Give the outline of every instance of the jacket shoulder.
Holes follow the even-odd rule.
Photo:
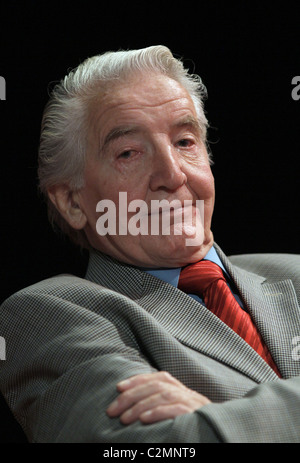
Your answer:
[[[232,264],[247,271],[260,275],[270,281],[275,281],[289,279],[300,282],[300,255],[294,254],[277,254],[260,253],[256,254],[249,254],[229,256],[229,259]]]
[[[42,303],[44,305],[52,305],[65,303],[69,302],[73,304],[83,305],[84,301],[89,302],[95,298],[105,294],[110,291],[100,285],[79,277],[65,274],[52,277],[41,281],[20,290],[8,297],[1,305],[1,309],[12,308],[18,306],[23,308],[31,306],[33,307]]]
[[[83,286],[88,282],[82,278],[73,275],[67,274],[62,274],[45,279],[24,288],[18,291],[7,298],[8,301],[12,298],[16,298],[26,296],[29,294],[47,293],[60,292],[66,288],[78,285]]]

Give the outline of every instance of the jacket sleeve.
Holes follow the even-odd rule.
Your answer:
[[[282,379],[278,381],[264,383],[259,385],[254,388],[241,399],[236,399],[224,402],[220,404],[209,404],[196,412],[204,418],[206,418],[222,442],[239,443],[300,443],[300,377],[295,377],[284,380]]]
[[[122,425],[118,418],[112,419],[106,415],[107,406],[117,397],[116,383],[135,374],[154,372],[155,368],[143,356],[130,330],[120,329],[112,313],[111,319],[100,315],[101,306],[97,314],[84,308],[84,301],[75,304],[56,295],[38,291],[24,290],[5,301],[0,310],[0,332],[6,341],[7,349],[6,361],[1,362],[0,375],[0,388],[15,416],[24,430],[29,442],[44,443],[100,443],[218,442],[218,438],[204,417],[196,414],[185,415],[175,420],[168,420],[152,425],[143,425],[139,422],[129,426]],[[110,297],[109,304],[113,303]]]
[[[95,295],[78,296],[75,302],[43,290],[27,290],[13,296],[2,305],[0,312],[0,334],[6,339],[7,355],[0,368],[0,387],[14,414],[22,426],[30,442],[49,443],[65,442],[70,443],[185,443],[246,442],[298,442],[300,433],[300,378],[261,384],[249,392],[245,397],[217,404],[208,404],[195,412],[150,425],[144,425],[138,422],[128,426],[122,425],[118,418],[112,419],[106,415],[106,408],[117,397],[116,384],[129,376],[157,371],[150,361],[144,357],[142,349],[130,328],[130,322],[119,327],[119,319],[114,318],[113,304],[122,303],[119,299],[102,296],[97,312],[85,309],[86,299]],[[106,315],[103,316],[101,304],[106,305]],[[76,287],[71,288],[67,284],[67,291],[74,293]]]

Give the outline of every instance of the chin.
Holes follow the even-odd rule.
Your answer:
[[[194,250],[191,249],[189,252],[182,256],[178,256],[177,260],[176,258],[177,264],[173,266],[178,267],[180,267],[193,263],[197,262],[204,258],[208,251],[208,248],[207,248],[203,246],[199,246],[201,247]]]
[[[179,240],[173,237],[175,239],[166,241],[161,239],[160,243],[157,243],[157,246],[149,247],[147,254],[151,260],[151,266],[172,268],[185,266],[203,259],[211,247],[213,240],[206,240],[195,246],[187,246],[184,239]]]

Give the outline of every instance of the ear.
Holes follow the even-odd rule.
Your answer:
[[[84,228],[87,222],[87,217],[81,209],[79,203],[79,193],[71,191],[68,185],[64,184],[62,185],[57,185],[53,186],[48,189],[48,194],[49,198],[62,216],[68,223],[72,228],[79,230]]]

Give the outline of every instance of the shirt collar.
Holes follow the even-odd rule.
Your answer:
[[[178,284],[181,268],[173,268],[151,269],[143,269],[148,273],[176,287],[178,286]],[[204,258],[205,260],[209,260],[215,263],[221,267],[223,271],[226,271],[214,247],[212,247],[208,252]]]

